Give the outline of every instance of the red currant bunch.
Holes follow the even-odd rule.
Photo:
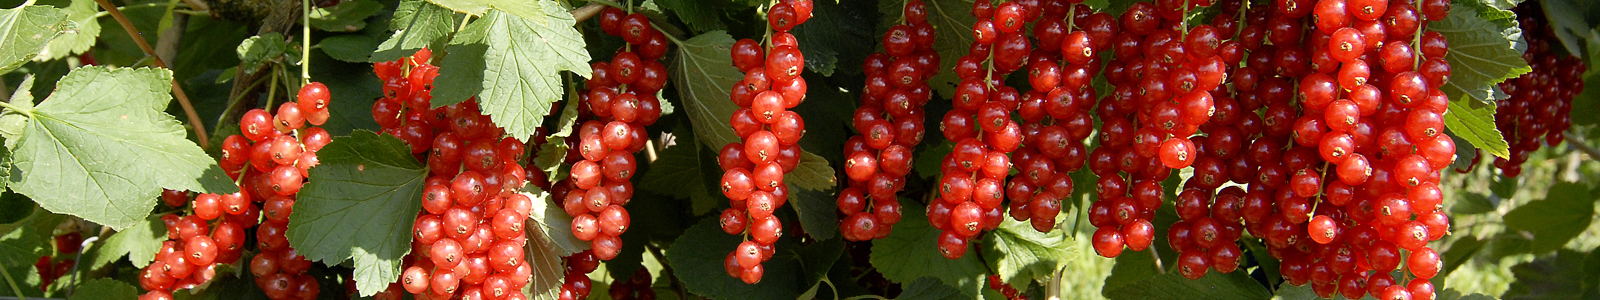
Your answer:
[[[592,280],[586,275],[597,269],[600,261],[594,254],[593,249],[580,252],[564,258],[565,264],[565,269],[563,283],[557,299],[564,300],[584,299],[588,297],[592,291]],[[619,299],[616,296],[612,299]]]
[[[812,0],[780,0],[767,10],[768,26],[772,31],[765,48],[755,40],[743,39],[735,43],[730,52],[732,63],[746,75],[735,85],[729,97],[740,108],[731,115],[730,124],[742,141],[726,145],[719,151],[718,162],[724,174],[720,184],[723,195],[730,199],[731,208],[725,209],[720,218],[721,227],[728,234],[745,234],[746,240],[727,256],[724,263],[728,274],[750,284],[760,282],[764,271],[760,264],[773,256],[773,245],[782,234],[782,225],[774,212],[786,203],[789,191],[783,177],[799,164],[801,151],[798,143],[804,132],[804,123],[799,114],[790,109],[804,102],[807,85],[801,76],[804,70],[804,60],[796,38],[789,31],[811,17]]]
[[[588,120],[578,128],[579,141],[575,148],[581,159],[572,164],[570,176],[560,198],[565,211],[574,217],[571,230],[578,239],[590,242],[593,255],[604,261],[614,258],[622,245],[620,237],[629,227],[630,217],[624,207],[633,197],[632,176],[636,174],[637,160],[633,154],[645,148],[648,137],[644,127],[653,124],[661,115],[660,100],[654,96],[664,85],[667,79],[664,65],[658,61],[666,51],[665,34],[652,28],[647,17],[638,13],[629,14],[611,6],[600,13],[599,22],[604,32],[622,37],[628,44],[617,52],[610,62],[597,62],[592,65],[594,73],[586,83],[587,89],[582,95],[580,110]]]
[[[1062,207],[1061,200],[1071,197],[1074,183],[1069,174],[1083,167],[1088,155],[1083,141],[1091,132],[1093,124],[1089,113],[1096,98],[1094,89],[1089,86],[1089,80],[1100,73],[1101,57],[1095,54],[1107,49],[1109,38],[1117,32],[1110,14],[1093,12],[1088,6],[1067,1],[1047,1],[1041,18],[1032,26],[1033,35],[1039,40],[1038,47],[1030,56],[1027,68],[1030,90],[1024,93],[1016,114],[1024,121],[1021,130],[1025,143],[1009,157],[1019,173],[1004,187],[1008,202],[1006,210],[1014,220],[1030,222],[1034,229],[1042,233],[1053,230]]]
[[[438,68],[428,63],[432,53],[424,49],[411,57],[375,64],[374,70],[385,83],[385,96],[374,105],[373,112],[386,133],[406,141],[414,155],[425,157],[430,174],[424,185],[421,210],[413,226],[413,245],[398,283],[392,284],[386,294],[395,295],[402,289],[420,299],[449,299],[455,297],[478,299],[522,299],[520,291],[530,279],[532,269],[524,262],[524,224],[533,204],[528,196],[516,192],[526,184],[529,174],[521,164],[526,146],[520,140],[508,136],[480,111],[474,99],[433,109],[429,94]]]
[[[1529,45],[1523,57],[1532,67],[1532,71],[1516,78],[1510,79],[1498,86],[1511,97],[1497,101],[1496,119],[1495,123],[1510,144],[1510,159],[1496,159],[1494,164],[1506,177],[1517,177],[1521,172],[1521,165],[1528,159],[1530,154],[1544,145],[1557,145],[1563,141],[1565,132],[1571,125],[1570,111],[1572,99],[1584,89],[1583,74],[1588,70],[1582,59],[1570,54],[1557,54],[1555,50],[1561,48],[1550,26],[1542,24],[1544,12],[1537,2],[1526,2],[1515,9],[1524,22],[1518,22]],[[1444,71],[1448,71],[1448,64],[1441,64]]]
[[[860,103],[851,121],[859,133],[845,142],[845,172],[849,178],[849,187],[840,192],[836,202],[843,217],[839,228],[847,240],[862,241],[885,237],[900,219],[902,211],[896,195],[904,186],[905,176],[911,172],[912,150],[922,139],[925,133],[925,115],[923,107],[932,95],[927,81],[937,72],[939,55],[932,48],[935,36],[934,29],[926,22],[927,8],[923,1],[913,0],[906,3],[903,9],[904,23],[893,26],[883,37],[884,53],[874,53],[868,56],[863,68],[868,78]]]
[[[41,279],[40,289],[45,289],[61,277],[73,272],[76,267],[76,259],[64,258],[59,261],[54,261],[54,258],[77,254],[82,250],[83,244],[82,234],[76,230],[71,230],[54,236],[55,256],[41,256],[34,266]],[[65,227],[76,228],[70,221]],[[57,231],[61,230],[62,226],[58,226]]]
[[[1008,299],[1011,300],[1026,300],[1028,299],[1027,295],[1021,293],[1022,291],[1005,283],[999,275],[992,274],[988,276],[988,288],[1000,293]]]

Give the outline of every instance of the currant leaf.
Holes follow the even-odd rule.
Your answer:
[[[777,251],[772,259],[762,264],[766,275],[758,284],[746,284],[739,279],[727,275],[724,265],[724,257],[741,242],[741,237],[722,232],[717,217],[707,217],[690,227],[673,242],[673,247],[667,249],[668,262],[689,293],[715,299],[784,299],[793,298],[803,292],[797,273],[801,270],[793,251]],[[793,238],[781,238],[774,245],[774,249],[794,249]]]
[[[691,38],[680,43],[677,53],[669,62],[669,68],[673,74],[670,76],[678,90],[697,138],[702,144],[710,149],[719,149],[723,146],[741,140],[728,124],[728,118],[738,107],[731,102],[729,92],[735,83],[742,79],[743,75],[732,63],[730,52],[735,40],[724,31],[713,31]]]
[[[34,57],[34,61],[44,61],[53,60],[85,52],[95,45],[101,29],[96,17],[100,7],[93,1],[71,1],[60,9],[66,14],[65,21],[70,24],[63,28],[71,28],[50,40],[47,46],[40,50],[39,56]]]
[[[1467,96],[1481,103],[1493,105],[1495,100],[1504,99],[1504,93],[1497,93],[1496,84],[1532,71],[1531,67],[1521,56],[1521,52],[1513,48],[1515,44],[1523,43],[1519,35],[1509,35],[1498,25],[1481,17],[1473,9],[1462,6],[1458,6],[1453,8],[1448,18],[1427,24],[1427,30],[1439,32],[1449,41],[1449,52],[1444,56],[1452,70],[1449,79],[1441,88],[1452,100]]]
[[[458,12],[462,12],[482,17],[487,17],[491,11],[498,10],[542,24],[549,20],[548,15],[551,11],[560,11],[564,10],[560,4],[552,1],[495,0],[426,0],[429,2]],[[568,24],[569,29],[571,24]]]
[[[110,299],[133,299],[139,297],[139,290],[131,284],[113,279],[109,278],[97,278],[83,283],[75,289],[71,296],[68,300]]]
[[[348,137],[338,137],[317,153],[322,164],[311,170],[308,182],[300,191],[290,221],[287,236],[291,246],[308,259],[332,265],[354,258],[354,278],[362,295],[372,295],[382,290],[399,278],[402,259],[410,250],[412,224],[419,209],[427,168],[413,158],[404,142],[390,135],[379,135],[369,131],[357,130]]]
[[[350,32],[363,30],[367,24],[365,19],[383,10],[383,5],[375,1],[365,0],[367,1],[344,1],[331,7],[321,8],[316,8],[309,14],[311,26],[320,30],[334,32]]]
[[[433,92],[433,105],[437,107],[462,102],[475,95],[484,113],[488,114],[496,125],[506,130],[509,135],[525,141],[533,135],[550,111],[552,103],[561,100],[563,93],[561,71],[570,71],[586,78],[591,75],[590,58],[581,35],[573,26],[575,22],[571,14],[552,1],[539,1],[548,17],[546,23],[492,10],[457,34],[446,49],[449,55],[444,58]]]
[[[420,0],[401,1],[395,11],[389,27],[395,32],[386,40],[381,43],[371,55],[369,61],[374,62],[393,61],[412,54],[425,47],[437,49],[442,45],[443,39],[453,32],[455,23],[454,12],[434,4]]]
[[[1106,292],[1105,296],[1110,299],[1265,299],[1271,296],[1270,292],[1246,273],[1238,271],[1227,273],[1208,272],[1205,276],[1195,280],[1186,279],[1175,270],[1166,273],[1143,279]],[[1123,253],[1127,254],[1141,254],[1139,253]]]
[[[887,237],[875,241],[872,246],[870,261],[888,280],[904,283],[912,282],[925,276],[935,277],[944,284],[954,286],[963,294],[970,297],[978,295],[985,287],[986,268],[974,252],[957,259],[947,259],[939,253],[938,240],[941,231],[930,226],[923,206],[913,201],[901,201],[903,211],[901,220]]]
[[[74,70],[57,82],[57,90],[37,107],[16,113],[30,118],[19,133],[6,136],[7,147],[11,150],[15,168],[10,184],[12,189],[31,198],[47,210],[76,216],[120,230],[125,229],[146,218],[163,188],[218,193],[216,185],[200,183],[203,172],[216,164],[197,144],[185,138],[186,134],[179,122],[164,112],[171,99],[171,71],[164,69],[112,69],[101,67],[86,67]]]
[[[1543,200],[1532,201],[1505,214],[1505,221],[1508,229],[1520,232],[1525,231],[1531,233],[1533,237],[1531,248],[1534,253],[1539,254],[1559,249],[1583,232],[1589,226],[1597,197],[1588,187],[1577,183],[1559,182],[1549,188],[1547,195]]]
[[[30,205],[29,209],[32,213],[25,218],[16,222],[7,224],[0,224],[0,264],[8,266],[31,266],[39,257],[51,254],[52,229],[66,219],[64,215],[51,213],[42,209],[33,209]]]
[[[50,6],[27,6],[18,8],[0,9],[0,72],[8,72],[19,67],[27,61],[40,53],[41,48],[46,46],[52,40],[66,29],[68,23],[63,22],[68,15],[61,10]]]
[[[1012,218],[1006,218],[992,234],[986,236],[983,243],[986,258],[991,258],[993,267],[1006,283],[1015,286],[1026,286],[1030,280],[1046,284],[1055,271],[1071,258],[1071,251],[1062,230],[1053,230],[1048,233],[1041,233],[1034,229],[1030,223],[1016,220]],[[1064,219],[1065,215],[1057,218]]]
[[[134,266],[142,268],[154,261],[155,254],[161,249],[162,243],[168,239],[166,226],[159,217],[152,216],[135,225],[112,235],[102,244],[93,250],[93,259],[89,261],[87,265],[88,269],[97,269],[108,264],[116,262],[125,256]]]

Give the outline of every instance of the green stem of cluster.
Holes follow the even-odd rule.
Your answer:
[[[18,300],[26,300],[20,289],[13,278],[6,269],[7,268],[0,267],[0,275],[4,275],[3,276],[14,294]]]
[[[309,0],[301,0],[302,4],[302,53],[300,61],[301,73],[301,85],[310,83],[309,68],[309,57],[311,46],[310,42],[311,32],[309,21],[310,7]]]
[[[1411,46],[1413,51],[1413,70],[1419,68],[1422,61],[1421,38],[1426,26],[1426,21],[1419,21],[1418,27],[1414,34],[1413,41]],[[1418,12],[1422,12],[1421,1],[1418,0],[1416,9]]]

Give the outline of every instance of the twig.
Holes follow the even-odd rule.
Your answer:
[[[1154,247],[1149,247],[1149,252],[1152,257],[1155,264],[1156,269],[1158,270],[1159,274],[1167,274],[1160,257],[1157,252],[1158,250]]]
[[[101,8],[108,12],[125,30],[143,52],[153,58],[156,67],[167,68],[169,67],[156,53],[149,43],[145,41],[134,25],[111,3],[107,0],[95,0]],[[202,122],[192,104],[176,79],[171,80],[172,92],[189,119],[190,127],[196,135],[197,140],[202,148],[207,148],[209,144],[209,138]]]
[[[590,2],[589,4],[572,10],[571,12],[576,22],[582,22],[600,13],[607,5],[594,2]]]
[[[1600,150],[1590,145],[1579,135],[1569,129],[1569,130],[1562,132],[1567,140],[1567,144],[1585,153],[1592,159],[1600,159]]]
[[[199,11],[210,11],[209,5],[205,2],[200,0],[183,0],[183,2],[187,4],[192,8]]]

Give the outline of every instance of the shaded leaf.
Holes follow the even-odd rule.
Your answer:
[[[470,24],[454,38],[446,49],[449,54],[440,65],[439,76],[432,94],[434,98],[432,104],[436,107],[458,103],[475,96],[482,111],[511,136],[524,141],[528,140],[542,124],[544,117],[551,113],[552,103],[561,100],[563,93],[560,71],[571,71],[585,77],[591,76],[589,59],[583,39],[573,26],[575,22],[572,15],[551,0],[541,0],[545,15],[549,15],[548,22],[539,22],[514,15],[492,11]]]
[[[68,15],[61,10],[50,6],[27,6],[18,8],[0,9],[0,73],[8,72],[20,66],[40,53],[41,48],[46,45],[65,30],[68,23],[63,22]]]
[[[425,179],[428,174],[426,167],[413,158],[404,142],[392,136],[380,135],[367,131],[354,131],[350,137],[338,137],[317,153],[322,164],[310,170],[310,178],[298,195],[287,233],[291,246],[308,259],[333,266],[353,257],[356,285],[362,295],[371,295],[382,290],[399,278],[402,257],[410,251],[411,230],[418,211]]]
[[[873,8],[871,1],[813,1],[814,17],[796,27],[792,31],[797,40],[803,41],[799,46],[806,62],[805,70],[814,72],[826,76],[833,76],[835,69],[850,70],[845,73],[860,73],[860,68],[867,55],[872,52],[875,42],[879,37],[875,35],[870,13]],[[900,5],[901,1],[887,1]]]
[[[530,220],[538,226],[538,230],[547,242],[551,244],[553,250],[557,256],[567,256],[590,248],[590,243],[579,240],[571,233],[571,224],[572,218],[558,205],[552,202],[549,194],[532,185],[528,185],[532,191],[524,193],[532,200],[533,205],[529,215]]]
[[[698,32],[705,32],[726,29],[726,25],[721,20],[716,6],[712,5],[701,0],[657,0],[655,1],[660,7],[672,12],[692,30]],[[816,3],[821,3],[826,1],[821,1]]]
[[[26,218],[14,223],[0,224],[0,265],[11,266],[32,266],[39,257],[48,255],[52,252],[53,230],[56,226],[65,220],[65,216],[48,212],[42,209],[29,209],[32,213]]]
[[[1243,272],[1237,271],[1228,274],[1209,272],[1199,279],[1191,280],[1183,277],[1177,272],[1170,272],[1136,281],[1113,290],[1107,291],[1106,296],[1110,299],[1267,299],[1271,297],[1270,291]]]
[[[988,272],[982,262],[976,258],[979,250],[969,249],[965,256],[954,260],[945,258],[940,252],[937,242],[940,232],[928,223],[924,207],[916,202],[902,200],[902,218],[888,237],[874,241],[871,249],[870,262],[887,280],[903,283],[909,283],[925,276],[935,277],[945,284],[957,287],[961,293],[970,297],[978,295],[984,288],[985,276]]]
[[[739,279],[728,275],[724,267],[724,259],[742,240],[741,236],[727,234],[722,231],[717,217],[707,217],[690,227],[672,243],[666,254],[671,267],[689,293],[714,299],[789,299],[801,294],[807,286],[803,286],[797,275],[800,269],[796,255],[793,251],[781,250],[794,248],[791,237],[783,237],[773,247],[778,250],[772,259],[763,263],[764,279],[756,284],[746,284]]]
[[[571,233],[570,226],[571,219],[560,207],[551,205],[548,193],[541,191],[527,194],[534,203],[529,215],[531,224],[537,225],[540,230],[528,230],[529,241],[525,247],[527,262],[534,272],[526,289],[530,295],[540,299],[556,299],[559,294],[565,273],[562,257],[588,248],[589,243],[576,240]]]
[[[1474,236],[1466,236],[1451,243],[1449,249],[1440,254],[1443,266],[1437,275],[1446,276],[1462,265],[1469,261],[1481,251],[1488,242],[1484,240],[1481,240]]]
[[[171,72],[165,69],[110,69],[102,67],[77,68],[59,81],[57,91],[46,101],[27,112],[18,112],[30,118],[21,135],[7,135],[7,146],[13,154],[15,168],[10,179],[12,189],[32,199],[48,210],[72,215],[120,230],[125,229],[145,219],[162,189],[212,192],[196,180],[216,162],[189,139],[180,123],[164,111],[170,102]]]
[[[1591,30],[1595,28],[1600,19],[1594,17],[1600,14],[1600,6],[1593,1],[1573,0],[1544,0],[1537,3],[1543,10],[1547,20],[1538,20],[1549,25],[1551,30],[1558,38],[1568,53],[1581,56],[1585,43],[1591,36]]]
[[[358,129],[375,130],[380,129],[370,112],[375,99],[381,97],[383,82],[377,78],[369,64],[343,62],[321,53],[313,52],[310,60],[312,66],[318,66],[311,69],[312,80],[323,83],[329,87],[330,95],[330,119],[321,127],[334,136],[345,136]]]
[[[447,9],[431,3],[420,0],[401,1],[395,11],[390,24],[390,29],[395,31],[388,39],[383,41],[370,56],[370,62],[393,61],[412,54],[425,47],[440,49],[444,37],[448,36],[455,28],[455,13]]]
[[[309,14],[311,26],[319,30],[337,32],[348,32],[359,31],[365,28],[366,24],[365,19],[383,10],[383,4],[369,0],[356,0],[354,1],[344,1],[331,7],[322,7],[316,8]]]
[[[349,34],[330,37],[320,40],[316,46],[328,55],[341,61],[350,62],[367,62],[374,53],[379,45],[382,41],[375,37],[357,34]]]
[[[75,289],[71,296],[68,300],[93,300],[116,299],[133,299],[139,297],[140,291],[131,284],[107,278],[97,278],[83,283]]]
[[[1507,213],[1504,218],[1507,229],[1527,232],[1533,236],[1532,251],[1537,254],[1559,249],[1569,241],[1583,232],[1588,227],[1595,212],[1595,201],[1597,197],[1585,186],[1573,183],[1559,182],[1550,187],[1544,199],[1527,203]]]
[[[905,284],[902,292],[897,299],[970,299],[954,287],[944,284],[934,277],[922,277]]]
[[[638,188],[653,193],[691,200],[691,214],[700,215],[710,212],[718,206],[723,198],[719,190],[710,189],[714,184],[707,181],[706,171],[720,172],[714,154],[707,155],[707,151],[701,150],[698,143],[688,143],[669,146],[658,152],[658,157],[643,174],[643,178],[637,183]],[[692,138],[693,133],[684,128],[680,127],[672,132],[680,138]],[[795,197],[792,193],[795,189],[791,189],[791,198]],[[713,170],[705,170],[706,166]]]
[[[1553,255],[1536,260],[1515,265],[1510,268],[1516,280],[1510,284],[1509,288],[1501,297],[1508,300],[1529,299],[1579,299],[1585,289],[1585,282],[1590,274],[1583,273],[1583,268],[1574,266],[1582,266],[1585,254],[1569,250],[1563,249],[1558,251]]]
[[[1491,199],[1486,195],[1478,193],[1465,191],[1462,191],[1457,194],[1460,197],[1455,197],[1450,212],[1454,214],[1460,215],[1479,214],[1494,211],[1497,206],[1497,202]]]
[[[799,188],[793,183],[786,183],[788,187],[788,206],[792,207],[798,216],[800,224],[808,235],[817,239],[833,239],[839,232],[839,222],[837,213],[838,209],[836,199],[832,193]],[[726,198],[718,197],[719,201]]]

